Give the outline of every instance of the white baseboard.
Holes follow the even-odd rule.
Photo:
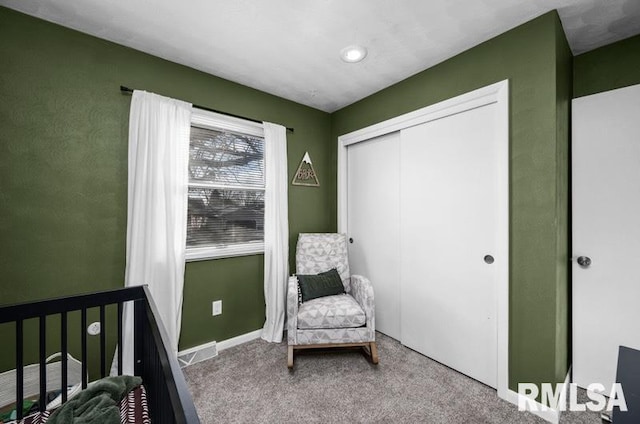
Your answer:
[[[550,423],[555,424],[559,424],[560,411],[547,407],[535,401],[537,408],[533,411],[528,410],[523,412],[531,413],[541,418]],[[525,398],[524,396],[510,389],[508,391],[508,396],[506,400],[515,405],[519,405],[520,397]],[[526,402],[531,402],[528,397]]]
[[[263,329],[260,329],[247,333],[225,340],[221,341],[217,343],[218,351],[221,351],[244,343],[260,338],[262,330]]]
[[[565,390],[562,392],[559,398],[559,404],[562,405],[566,405],[569,388],[569,386],[571,382],[571,375],[572,365],[570,365],[565,378],[564,383]],[[558,416],[560,416],[560,412],[559,410]]]
[[[559,423],[561,410],[550,408],[540,403],[536,402],[537,409],[533,411],[526,411],[541,418],[550,423],[555,424]],[[569,369],[564,381],[564,387],[566,389],[562,391],[560,395],[558,404],[561,405],[565,404],[567,399],[567,392],[569,388],[571,367]],[[526,398],[527,402],[531,402],[528,398],[510,389],[508,391],[506,400],[515,405],[519,405],[520,398]]]
[[[254,331],[247,333],[228,339],[219,342],[213,341],[189,348],[182,351],[178,352],[178,355],[181,355],[197,351],[215,344],[218,352],[256,339],[261,337],[262,328]]]

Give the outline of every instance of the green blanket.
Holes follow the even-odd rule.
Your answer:
[[[118,376],[116,377],[107,377],[97,381],[86,389],[82,391],[55,411],[48,420],[48,424],[89,424],[93,423],[98,424],[120,424],[120,410],[119,405],[121,401],[127,393],[142,383],[141,378],[129,376]]]

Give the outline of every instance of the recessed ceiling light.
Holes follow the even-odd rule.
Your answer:
[[[352,45],[342,49],[340,54],[343,61],[350,63],[360,62],[366,57],[367,51],[364,47],[356,45]]]

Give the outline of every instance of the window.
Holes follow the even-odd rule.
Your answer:
[[[264,251],[264,193],[265,189],[264,132],[261,124],[194,109],[190,140],[186,260],[198,260],[260,253]]]

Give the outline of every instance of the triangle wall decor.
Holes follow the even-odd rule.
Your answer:
[[[317,187],[321,185],[320,184],[318,179],[310,157],[308,152],[305,153],[299,165],[292,181],[292,185],[311,186]]]

